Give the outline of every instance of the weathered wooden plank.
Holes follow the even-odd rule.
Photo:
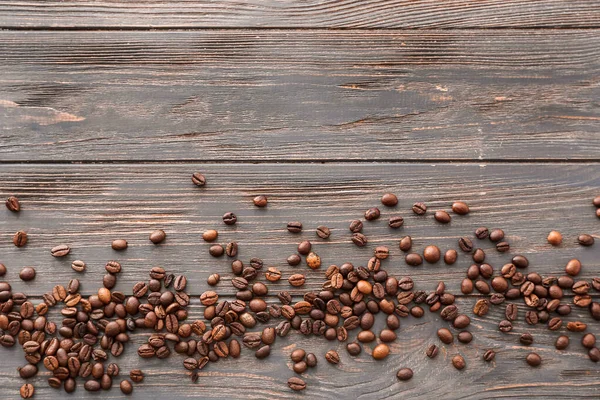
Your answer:
[[[531,269],[548,274],[561,274],[567,261],[573,257],[579,257],[584,265],[582,276],[589,279],[599,273],[598,246],[585,249],[574,242],[581,232],[598,233],[598,221],[591,201],[600,187],[600,170],[597,164],[441,164],[356,164],[238,164],[122,165],[1,165],[0,170],[0,193],[5,197],[12,194],[22,199],[23,211],[17,214],[2,210],[0,253],[16,289],[40,296],[58,283],[65,283],[74,273],[70,267],[71,261],[82,258],[89,266],[82,279],[101,282],[106,260],[121,259],[125,272],[119,279],[120,289],[128,291],[154,265],[161,265],[189,276],[191,293],[198,294],[207,288],[205,280],[211,272],[220,272],[223,277],[222,294],[232,294],[230,260],[212,258],[208,253],[208,245],[201,240],[201,233],[214,227],[220,231],[219,242],[238,241],[240,259],[246,261],[255,256],[281,269],[285,278],[296,271],[308,273],[307,288],[316,290],[322,283],[322,271],[313,273],[305,266],[291,268],[285,261],[302,239],[310,239],[325,266],[347,262],[364,266],[376,245],[388,245],[392,256],[384,262],[390,273],[401,275],[410,274],[423,289],[432,290],[440,279],[456,292],[471,258],[462,254],[456,265],[450,267],[440,264],[411,268],[405,265],[397,242],[407,233],[414,238],[414,248],[420,252],[427,244],[437,244],[441,249],[456,248],[459,236],[470,235],[478,226],[503,227],[512,246],[510,254],[497,254],[490,241],[476,241],[488,254],[487,260],[498,268],[515,254],[524,254],[531,259]],[[382,206],[382,219],[365,224],[364,232],[371,240],[366,248],[358,248],[350,242],[349,220],[362,217],[365,210],[379,204],[380,195],[388,191],[399,194],[400,203],[393,211]],[[426,201],[431,210],[446,209],[458,198],[470,202],[472,213],[464,217],[455,216],[449,226],[437,224],[432,216],[418,217],[409,210],[414,201]],[[21,266],[36,265],[40,275],[36,282],[22,283],[16,279]],[[566,241],[560,248],[551,248],[544,240],[551,229],[562,231]],[[62,243],[72,246],[72,253],[63,259],[52,258],[49,248]],[[29,233],[29,242],[25,248],[16,248],[11,242],[12,234],[21,229]],[[159,227],[168,234],[166,242],[156,247],[148,241],[149,232]],[[204,170],[209,183],[203,188],[196,188],[190,180],[191,172]],[[387,218],[394,213],[405,217],[405,226],[395,231],[387,226]],[[286,223],[293,220],[302,221],[306,230],[298,236],[287,232]],[[317,225],[328,225],[334,232],[329,240],[321,240],[314,235]],[[258,209],[252,203],[252,197],[262,193],[271,199],[267,209]],[[129,249],[119,253],[109,247],[114,238],[128,239]],[[236,213],[239,222],[234,226],[225,226],[220,217],[229,210]],[[272,285],[272,292],[290,288],[286,279]]]
[[[0,147],[4,161],[91,160],[195,160],[200,161],[333,160],[447,160],[562,159],[597,160],[600,149],[599,85],[600,33],[596,30],[575,30],[362,31],[212,30],[206,31],[114,32],[0,32],[0,69]]]
[[[53,1],[29,0],[17,2],[4,0],[0,2],[0,27],[7,27],[225,27],[328,28],[416,28],[545,27],[582,27],[597,26],[600,19],[600,8],[596,2],[588,0],[567,1],[563,0],[519,1],[482,0],[469,3],[456,0],[419,0],[415,1],[401,0],[384,1],[380,0],[360,0],[326,1],[320,0],[298,1],[259,1],[255,0],[243,2],[228,0],[217,2],[202,0],[188,0],[175,3],[163,1],[87,1],[83,0]]]

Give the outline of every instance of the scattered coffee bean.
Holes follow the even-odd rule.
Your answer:
[[[369,209],[365,212],[364,216],[367,221],[372,221],[378,219],[380,216],[380,210],[376,207],[374,207]]]
[[[425,214],[427,210],[427,206],[422,202],[416,202],[418,203],[414,203],[412,207],[413,212],[418,215],[423,215]]]
[[[463,357],[459,355],[457,355],[452,358],[452,363],[454,367],[458,370],[461,370],[465,368],[466,367],[466,363]]]
[[[306,383],[301,379],[297,377],[292,377],[288,379],[288,385],[292,390],[296,391],[300,391],[306,389]]]
[[[13,196],[9,196],[11,197],[8,197],[5,203],[7,209],[13,212],[19,212],[21,207],[20,208],[20,203],[17,197]]]
[[[489,231],[487,227],[480,227],[475,230],[475,235],[478,239],[482,240],[488,238],[489,234]]]
[[[206,179],[204,175],[198,172],[195,172],[192,176],[192,182],[197,186],[201,187],[205,185],[206,183]]]
[[[51,250],[51,255],[55,257],[63,257],[69,254],[70,252],[70,247],[66,245],[60,245],[53,247]]]
[[[413,376],[413,371],[409,368],[402,368],[400,369],[399,369],[396,375],[399,380],[404,381],[410,380]]]
[[[209,254],[214,257],[221,257],[225,252],[225,250],[222,245],[218,244],[214,244],[216,245],[212,245],[209,249]]]
[[[389,355],[390,350],[388,345],[384,343],[383,343],[376,345],[372,352],[372,357],[377,360],[381,360],[385,358]]]
[[[154,231],[150,234],[149,239],[152,243],[157,244],[158,244],[164,241],[166,237],[166,234],[164,230],[159,229]]]
[[[36,273],[35,269],[32,267],[24,267],[20,272],[19,276],[21,280],[26,281],[30,281],[34,279],[35,279]]]
[[[81,272],[85,271],[86,267],[86,263],[80,260],[76,260],[72,262],[71,266],[73,270],[77,272]]]
[[[521,335],[519,340],[521,344],[528,346],[532,344],[533,344],[534,340],[532,335],[528,333],[525,333]]]
[[[452,265],[457,261],[458,255],[456,251],[457,250],[451,249],[449,250],[447,250],[444,256],[444,262],[449,265]]]
[[[410,236],[406,236],[402,238],[399,244],[400,250],[406,252],[410,250],[412,246],[412,239]]]
[[[26,232],[22,231],[19,231],[14,234],[13,239],[13,244],[17,247],[22,247],[26,245],[28,240],[28,237]]]
[[[526,356],[526,363],[533,367],[536,367],[540,365],[542,361],[541,357],[536,353],[532,353],[534,352],[530,353]]]
[[[387,193],[382,196],[381,200],[382,204],[388,207],[393,207],[397,205],[398,201],[398,200],[397,196],[391,193]]]
[[[362,231],[363,227],[363,223],[359,220],[354,220],[350,222],[349,228],[352,233],[357,233]]]
[[[580,273],[581,269],[581,263],[578,259],[573,259],[569,261],[565,267],[565,271],[568,275],[572,276],[576,276]]]
[[[441,256],[441,255],[440,251],[438,247],[434,245],[430,245],[426,247],[425,248],[423,252],[423,258],[429,263],[435,263],[439,261]]]
[[[331,232],[329,228],[325,226],[318,226],[316,232],[317,236],[321,238],[322,239],[328,239],[330,236]]]
[[[364,247],[368,242],[366,236],[361,233],[357,232],[352,235],[352,241],[356,246],[360,247]]]
[[[489,239],[493,242],[497,242],[501,241],[504,237],[504,231],[501,229],[494,229],[489,232]]]
[[[325,355],[326,360],[330,363],[333,364],[337,364],[340,362],[340,358],[338,353],[334,350],[329,350]]]
[[[437,356],[439,352],[439,348],[434,343],[427,348],[426,353],[427,357],[432,358],[432,359],[436,357]]]
[[[496,351],[490,349],[486,351],[485,352],[483,355],[483,360],[487,362],[490,362],[494,360],[496,355]]]
[[[388,225],[390,228],[397,229],[403,226],[404,222],[404,220],[402,216],[393,216],[389,218]]]
[[[441,223],[446,224],[451,222],[451,218],[449,214],[445,211],[441,210],[434,212],[434,216],[435,220]]]
[[[553,246],[559,246],[562,242],[562,237],[561,233],[555,230],[553,230],[548,234],[547,239],[548,243],[552,245]]]
[[[232,212],[228,212],[224,214],[222,218],[223,222],[227,225],[232,225],[236,224],[237,220],[237,216]]]
[[[302,223],[298,221],[292,221],[287,224],[287,230],[292,233],[300,233],[302,230]]]
[[[453,341],[453,335],[449,329],[445,328],[442,328],[438,329],[437,334],[440,340],[441,341],[445,344],[451,344]]]
[[[26,383],[21,386],[20,390],[20,394],[21,398],[26,399],[32,398],[34,395],[35,390],[33,385],[29,383]]]
[[[122,239],[117,239],[112,241],[111,246],[113,249],[118,251],[126,249],[128,246],[128,244],[126,240]]]
[[[267,206],[268,202],[268,200],[266,196],[262,195],[257,195],[259,196],[254,197],[253,202],[256,207],[258,207],[262,208]]]
[[[144,376],[143,372],[139,369],[134,369],[130,371],[130,379],[134,382],[138,383],[143,381],[144,377]]]
[[[204,241],[208,242],[212,242],[216,240],[218,236],[218,232],[215,230],[208,230],[204,232],[202,236]]]
[[[580,234],[578,237],[578,243],[583,246],[592,246],[594,243],[594,237],[588,234]]]
[[[453,212],[459,215],[465,215],[469,213],[469,207],[466,203],[461,201],[457,201],[452,204],[452,208]]]
[[[509,251],[510,247],[509,243],[508,243],[504,241],[503,242],[499,242],[496,244],[496,248],[498,252],[505,252]]]

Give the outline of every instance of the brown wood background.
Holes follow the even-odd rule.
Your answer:
[[[599,233],[591,199],[600,193],[600,5],[595,1],[430,1],[196,1],[28,1],[0,1],[0,195],[18,195],[24,209],[19,215],[0,210],[0,261],[8,267],[7,281],[39,300],[41,294],[77,275],[70,267],[71,260],[84,259],[89,269],[79,277],[87,295],[101,283],[105,261],[117,258],[125,266],[117,287],[127,292],[153,264],[187,275],[193,299],[191,317],[203,315],[198,298],[210,273],[219,272],[224,277],[218,291],[226,298],[233,296],[228,259],[212,259],[199,235],[207,228],[219,228],[221,242],[239,241],[242,261],[257,255],[281,269],[285,278],[298,269],[308,273],[307,289],[318,288],[323,274],[284,263],[301,239],[310,238],[326,265],[348,261],[364,265],[375,245],[387,244],[393,252],[384,267],[395,276],[412,275],[419,289],[432,290],[440,279],[456,294],[469,259],[463,255],[453,267],[441,264],[406,267],[396,243],[402,235],[411,234],[418,250],[429,244],[456,249],[456,239],[482,225],[504,228],[512,247],[510,254],[498,255],[487,241],[479,242],[497,270],[515,253],[527,255],[535,272],[558,275],[572,256],[583,260],[583,279],[600,275],[599,247],[583,248],[574,243],[578,232]],[[135,366],[147,372],[146,382],[135,386],[133,398],[362,398],[547,398],[550,394],[566,398],[597,397],[600,368],[588,359],[575,333],[569,349],[557,352],[552,345],[560,333],[524,324],[524,310],[510,335],[496,331],[504,307],[496,307],[484,318],[472,318],[473,343],[446,346],[435,361],[424,357],[426,345],[438,342],[434,331],[447,324],[434,315],[404,319],[391,355],[383,362],[373,362],[368,349],[353,360],[339,343],[293,334],[277,341],[269,358],[258,362],[249,350],[238,360],[219,361],[202,371],[198,384],[190,384],[177,354],[164,361],[139,359],[134,350],[149,334],[139,332],[118,361],[125,373]],[[397,194],[401,202],[393,210],[382,207],[383,215],[400,214],[407,220],[402,230],[390,230],[383,219],[365,226],[370,246],[360,250],[349,242],[348,220],[361,217],[387,190]],[[303,394],[291,393],[285,382],[293,374],[288,355],[298,345],[319,355],[319,366],[303,375],[309,386]],[[446,209],[457,198],[469,202],[473,213],[444,226],[409,211],[413,201],[426,201],[432,209]],[[1,349],[0,398],[16,398],[21,383],[15,368],[23,363],[20,349]],[[45,371],[33,379],[37,398],[61,398],[66,394],[47,387]],[[37,267],[39,277],[29,284],[18,280],[18,272],[25,264]],[[29,245],[19,250],[11,244],[12,233],[21,228],[29,232]],[[589,332],[600,333],[586,310],[575,310],[565,319],[589,322]],[[74,250],[65,260],[50,257],[49,248],[67,242]],[[564,245],[552,249],[544,240],[550,229],[563,231]],[[528,368],[523,357],[533,349],[545,359],[540,369]],[[165,229],[169,238],[157,247],[148,242],[148,233],[157,228]],[[322,355],[332,347],[341,351],[342,363],[335,367],[327,364]],[[190,184],[190,173],[203,170],[209,182],[202,190]],[[411,382],[398,382],[394,372],[405,365],[416,371]],[[286,233],[285,224],[295,218],[306,226],[302,236]],[[76,398],[120,397],[118,388],[100,395],[85,393],[81,382]],[[127,238],[131,247],[118,254],[109,247],[113,238]],[[223,226],[220,215],[233,210],[240,219],[236,227]],[[459,373],[449,363],[456,353],[464,354],[468,367]],[[268,209],[256,209],[250,200],[259,193],[270,196]],[[322,223],[333,229],[332,238],[323,242],[313,232]],[[528,349],[518,343],[520,333],[534,333],[535,343]],[[484,363],[480,356],[490,347],[498,351],[495,363]],[[458,296],[461,309],[471,311],[475,296]],[[284,279],[271,287],[272,294],[288,286]]]

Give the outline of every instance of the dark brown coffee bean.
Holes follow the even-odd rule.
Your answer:
[[[354,220],[350,222],[349,228],[352,233],[358,233],[362,231],[363,227],[363,223],[359,220]]]
[[[588,234],[580,234],[578,237],[578,243],[583,246],[592,246],[594,243],[594,237]]]
[[[297,377],[292,377],[290,378],[289,378],[287,383],[290,388],[295,391],[301,391],[305,389],[306,389],[306,383],[301,379]]]
[[[487,227],[480,227],[475,230],[475,235],[478,239],[482,240],[487,238],[489,235],[489,231]]]
[[[218,244],[214,244],[216,245],[212,245],[209,249],[209,254],[214,257],[221,257],[225,252],[225,250],[222,245]]]
[[[571,259],[567,264],[565,268],[565,272],[569,275],[572,276],[576,276],[580,273],[581,269],[581,263],[580,261],[576,259]]]
[[[338,353],[334,350],[329,350],[325,355],[326,360],[330,363],[333,364],[337,364],[340,362],[340,358]]]
[[[439,338],[443,343],[448,344],[452,343],[453,341],[453,335],[450,330],[449,330],[445,328],[442,328],[438,329],[437,334]]]
[[[471,342],[473,338],[473,336],[470,332],[466,331],[461,331],[457,336],[458,341],[462,343],[467,344]]]
[[[352,234],[352,241],[356,246],[360,247],[364,247],[368,242],[366,236],[361,233],[357,233],[359,232]]]
[[[302,230],[302,223],[298,221],[292,221],[287,224],[287,230],[292,233],[300,233]]]
[[[510,246],[508,242],[502,241],[503,242],[499,242],[496,244],[496,248],[498,252],[505,252],[509,251],[510,247]]]
[[[112,241],[111,246],[113,250],[117,250],[118,251],[126,249],[128,246],[128,244],[126,240],[122,239],[117,239]]]
[[[419,254],[415,253],[410,253],[405,256],[405,261],[407,265],[414,266],[418,266],[422,264],[423,263],[423,259]]]
[[[165,240],[166,236],[166,234],[164,230],[159,229],[154,231],[150,234],[149,239],[152,243],[157,244],[158,244]]]
[[[413,376],[413,371],[409,368],[402,368],[398,370],[396,375],[398,379],[398,380],[405,381],[410,380]]]
[[[69,254],[70,252],[70,247],[66,245],[60,245],[53,247],[51,250],[51,255],[55,257],[63,257]]]
[[[9,196],[11,197],[8,197],[5,203],[7,209],[13,212],[19,212],[21,207],[20,208],[20,203],[17,197],[13,196]]]
[[[476,302],[476,303],[472,312],[476,315],[481,317],[482,316],[486,315],[489,311],[489,301],[486,299],[481,299]]]
[[[434,245],[428,245],[423,251],[423,258],[429,263],[434,263],[438,262],[441,256],[441,253],[438,247]]]
[[[129,395],[130,394],[133,392],[133,387],[131,383],[127,380],[122,380],[120,383],[120,388],[123,394]]]
[[[144,376],[143,372],[139,369],[134,369],[130,371],[130,379],[134,382],[138,383],[143,381],[144,377]]]
[[[228,257],[236,257],[238,253],[238,244],[235,242],[231,242],[226,245],[225,252]]]
[[[504,231],[500,229],[494,229],[490,231],[489,235],[489,239],[493,242],[497,242],[501,241],[504,237]]]
[[[446,224],[451,222],[451,218],[449,214],[445,211],[441,210],[439,210],[435,212],[434,215],[435,220],[441,223]]]
[[[13,239],[13,244],[17,247],[22,247],[26,245],[28,240],[28,237],[26,232],[22,231],[19,231],[14,234]]]
[[[206,180],[205,176],[202,173],[198,172],[194,172],[191,178],[194,185],[201,187],[205,185],[206,184]]]
[[[439,347],[434,344],[431,345],[427,347],[426,353],[427,357],[431,358],[431,359],[435,358],[438,355],[439,351]]]
[[[513,327],[511,322],[508,320],[503,320],[499,323],[498,328],[501,332],[506,333],[511,331]]]
[[[21,398],[26,399],[32,398],[34,395],[35,390],[33,385],[29,383],[26,383],[21,386],[20,390],[20,394]]]
[[[35,279],[36,273],[35,269],[32,267],[25,267],[20,271],[19,275],[20,279],[24,281],[30,281],[34,279]]]
[[[413,204],[412,209],[413,212],[418,215],[423,215],[425,214],[427,210],[427,206],[422,202],[418,202]]]
[[[464,202],[461,201],[457,201],[452,204],[452,208],[453,212],[459,215],[464,215],[468,214],[470,210],[468,205]]]
[[[318,226],[316,230],[316,235],[322,239],[327,239],[330,237],[331,233],[330,229],[328,227],[324,226]]]
[[[583,336],[581,340],[582,346],[586,348],[590,349],[594,347],[596,343],[596,338],[594,334],[590,333],[588,333]]]
[[[570,340],[568,336],[562,335],[556,339],[555,345],[556,349],[561,350],[563,350],[567,348],[569,344]]]
[[[485,352],[483,355],[483,360],[487,362],[490,362],[494,360],[496,355],[495,351],[491,349],[490,349],[486,351]]]
[[[365,212],[364,216],[367,221],[371,221],[379,218],[380,216],[380,210],[376,207],[374,207],[369,209]]]
[[[548,329],[553,331],[558,330],[561,328],[563,323],[561,319],[557,317],[554,317],[548,321]]]
[[[466,367],[466,363],[463,357],[459,355],[457,355],[452,358],[452,363],[454,367],[458,370],[461,370],[465,368]]]
[[[395,229],[397,229],[403,226],[404,222],[404,220],[402,216],[392,216],[389,218],[388,225],[389,227]]]
[[[236,224],[237,220],[237,216],[232,212],[228,212],[224,214],[222,218],[223,222],[227,225],[232,225]]]
[[[526,363],[533,367],[536,367],[540,365],[542,361],[541,357],[536,353],[532,353],[534,352],[530,353],[526,356]]]
[[[270,355],[270,347],[269,345],[265,345],[261,347],[255,352],[255,354],[256,358],[261,359],[263,359]]]
[[[208,230],[204,232],[202,236],[203,240],[207,242],[212,242],[218,238],[218,231],[214,230]]]
[[[525,333],[521,335],[519,340],[521,344],[529,346],[529,345],[533,344],[534,340],[532,335],[528,333]]]
[[[594,347],[588,351],[588,356],[591,361],[595,362],[599,362],[600,360],[600,351],[598,348]]]
[[[470,238],[466,237],[462,237],[458,239],[458,244],[462,251],[469,253],[473,250],[473,244]]]

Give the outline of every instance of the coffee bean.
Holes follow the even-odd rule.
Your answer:
[[[517,255],[513,257],[511,261],[515,266],[516,268],[520,268],[520,269],[528,267],[529,263],[528,259],[524,256],[520,255]]]
[[[193,183],[197,186],[201,187],[205,185],[206,183],[206,179],[204,175],[199,172],[195,172],[192,176],[191,178]]]
[[[534,340],[532,335],[528,333],[525,333],[521,335],[519,340],[521,344],[529,346],[529,345],[533,344]]]
[[[491,349],[488,350],[483,353],[483,360],[487,362],[490,362],[494,360],[496,355],[495,351]]]
[[[598,348],[594,347],[595,348],[590,349],[588,353],[588,356],[591,361],[595,362],[599,362],[600,360],[600,351]]]
[[[236,257],[238,252],[238,244],[235,242],[231,242],[227,244],[225,250],[225,254],[229,257]]]
[[[594,243],[594,237],[588,234],[580,234],[578,237],[578,243],[583,246],[592,246]]]
[[[422,202],[416,202],[418,203],[414,203],[412,207],[413,212],[418,215],[423,215],[425,214],[427,210],[427,206]]]
[[[32,267],[24,267],[20,272],[19,276],[21,280],[26,281],[30,281],[34,279],[35,279],[36,273],[35,269]]]
[[[340,358],[338,353],[334,350],[329,350],[325,355],[326,360],[330,363],[333,364],[337,364],[340,362]]]
[[[453,212],[459,215],[464,215],[468,214],[470,210],[468,205],[465,202],[459,201],[452,203],[452,208]]]
[[[451,344],[453,341],[453,335],[450,330],[449,330],[445,328],[442,328],[438,329],[437,334],[440,340],[441,341],[445,344]]]
[[[259,195],[255,197],[254,196],[253,202],[255,206],[262,208],[267,206],[268,202],[268,200],[266,196],[264,195]]]
[[[32,397],[33,397],[35,391],[33,385],[29,383],[26,383],[21,386],[20,390],[20,394],[23,399],[28,399]]]
[[[101,389],[101,383],[95,380],[87,380],[84,385],[84,389],[87,391],[94,392],[102,390]]]
[[[400,250],[406,252],[410,250],[412,246],[412,239],[410,236],[406,236],[402,238],[399,244]]]
[[[427,348],[426,353],[427,357],[431,358],[431,359],[435,358],[438,354],[439,352],[439,348],[434,343]]]
[[[232,225],[236,224],[237,220],[237,216],[232,212],[228,212],[224,214],[222,218],[223,222],[227,225]]]
[[[372,357],[377,360],[381,360],[385,358],[389,355],[390,351],[389,346],[384,343],[381,343],[376,346],[373,349],[372,353]]]
[[[444,262],[449,265],[450,265],[454,264],[457,260],[458,255],[456,251],[457,250],[451,249],[449,250],[447,250],[444,256]]]
[[[352,236],[352,241],[356,246],[360,247],[364,247],[368,242],[366,236],[361,233],[354,233]]]
[[[349,229],[352,233],[356,233],[361,232],[363,227],[363,223],[359,220],[354,220],[350,222]]]
[[[422,264],[423,260],[423,259],[419,254],[415,253],[410,253],[405,256],[405,261],[407,265],[414,266],[418,266]]]
[[[51,255],[55,257],[63,257],[69,254],[70,252],[70,247],[66,245],[60,245],[53,247],[51,250]]]
[[[501,229],[492,229],[489,234],[489,239],[493,242],[497,242],[501,241],[504,237],[504,231]]]
[[[440,251],[438,247],[434,245],[430,245],[426,247],[425,248],[423,252],[423,258],[429,263],[434,263],[438,262],[441,256],[441,255]]]
[[[485,315],[489,312],[489,301],[486,299],[479,299],[476,303],[472,312],[476,315],[481,317]]]
[[[441,223],[446,224],[451,222],[451,218],[449,214],[445,211],[441,210],[439,210],[435,212],[434,215],[435,220]]]
[[[567,264],[565,267],[565,271],[568,275],[572,276],[576,276],[580,273],[581,269],[581,263],[579,260],[575,259],[571,259]]]
[[[225,250],[222,245],[218,244],[214,244],[216,245],[212,245],[209,249],[209,254],[214,257],[220,257],[224,254]]]
[[[467,344],[471,342],[473,338],[473,336],[470,332],[466,331],[461,331],[457,336],[458,341],[462,343]]]
[[[301,274],[292,274],[288,279],[288,281],[291,286],[298,287],[303,286],[305,282],[305,276]]]
[[[293,222],[288,222],[287,226],[287,230],[292,233],[300,233],[302,230],[302,223],[298,221],[291,221]]]
[[[556,339],[555,345],[556,349],[561,350],[563,350],[567,348],[569,344],[570,340],[568,336],[562,335]]]
[[[404,381],[410,380],[413,376],[413,371],[409,368],[402,368],[398,370],[396,375],[399,380]]]
[[[398,200],[397,196],[391,193],[387,193],[382,196],[381,200],[382,204],[389,207],[393,207],[397,205],[398,201]]]
[[[150,234],[149,239],[152,243],[157,244],[158,244],[165,240],[166,236],[166,234],[164,230],[159,229],[154,231]]]
[[[126,240],[122,239],[117,239],[112,241],[111,246],[113,250],[117,250],[118,251],[126,249],[128,246],[128,244]]]
[[[217,239],[218,235],[218,231],[214,230],[208,230],[204,232],[202,236],[203,240],[207,242],[212,242]]]
[[[466,367],[466,363],[463,357],[459,355],[457,355],[452,358],[452,363],[454,367],[458,370],[461,370],[465,368]]]
[[[504,333],[510,332],[513,328],[512,323],[508,320],[503,320],[499,323],[498,328],[499,330]]]
[[[72,262],[71,266],[73,270],[77,272],[81,272],[85,271],[86,267],[86,263],[80,260],[76,260]]]
[[[536,367],[540,365],[542,361],[541,357],[536,353],[532,353],[534,352],[530,353],[526,356],[526,363],[533,367]]]
[[[555,230],[553,230],[548,234],[547,239],[548,243],[552,245],[553,246],[559,246],[562,242],[562,237],[561,233]]]
[[[392,216],[389,218],[388,225],[389,227],[395,229],[397,229],[403,226],[404,222],[404,220],[402,216]]]
[[[596,338],[594,334],[590,333],[588,333],[583,336],[581,340],[583,347],[590,349],[594,347],[596,343]]]
[[[498,252],[505,252],[509,251],[510,247],[509,243],[508,243],[504,241],[503,242],[499,242],[496,244],[496,248]]]
[[[318,226],[316,230],[316,235],[322,239],[326,239],[330,237],[331,232],[329,228],[325,226]]]
[[[300,391],[305,389],[306,387],[306,383],[301,379],[297,377],[292,377],[290,378],[289,378],[287,383],[290,388],[295,391]]]
[[[558,330],[561,328],[563,323],[561,319],[557,317],[554,317],[548,321],[548,329],[553,331]]]
[[[130,371],[130,379],[134,382],[138,383],[143,381],[144,377],[144,376],[143,372],[139,369],[134,369]]]
[[[478,239],[482,240],[487,238],[489,235],[489,231],[487,227],[480,227],[475,230],[475,235]]]
[[[14,234],[13,239],[13,244],[17,247],[22,247],[26,245],[28,240],[28,237],[26,232],[22,231],[19,231]]]
[[[599,219],[600,217],[600,209],[599,207],[596,211],[596,215]]]
[[[11,197],[8,197],[5,203],[7,209],[13,212],[19,212],[20,210],[20,203],[17,197],[13,196],[9,196]]]
[[[374,207],[369,209],[365,212],[364,216],[367,221],[370,221],[378,219],[380,216],[380,210],[376,207]]]
[[[120,388],[123,394],[129,395],[130,394],[133,392],[133,387],[130,381],[126,380],[122,380],[120,383]]]
[[[579,321],[569,321],[567,324],[567,330],[571,331],[572,332],[582,332],[586,330],[588,325],[584,323]]]

